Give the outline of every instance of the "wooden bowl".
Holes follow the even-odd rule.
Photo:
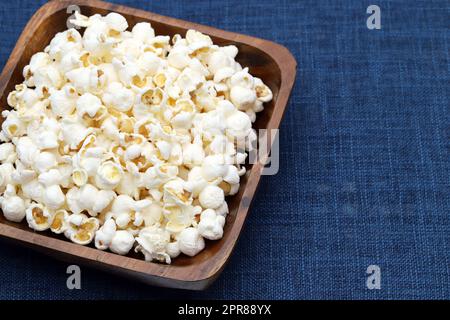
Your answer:
[[[0,93],[2,106],[7,106],[7,95],[15,86],[23,81],[22,70],[35,52],[42,51],[56,33],[65,30],[68,17],[67,9],[68,5],[78,5],[85,16],[97,13],[104,15],[112,11],[117,12],[125,16],[131,28],[136,22],[147,21],[151,23],[157,34],[170,35],[179,34],[184,35],[188,29],[195,29],[211,36],[215,43],[220,45],[235,44],[239,49],[238,61],[244,66],[249,66],[251,74],[261,78],[273,90],[274,98],[258,116],[255,126],[258,129],[277,129],[283,116],[296,75],[296,61],[289,51],[283,46],[264,40],[172,18],[162,16],[152,13],[123,6],[98,1],[84,0],[71,0],[67,1],[51,1],[40,8],[29,21],[19,39],[0,77]],[[262,164],[256,163],[248,167],[247,174],[243,177],[239,193],[227,199],[230,210],[225,226],[223,239],[216,241],[208,241],[205,249],[195,257],[180,256],[174,260],[172,266],[144,261],[142,256],[134,254],[122,256],[96,249],[92,246],[83,246],[70,242],[63,237],[47,232],[37,233],[28,228],[25,221],[19,224],[7,221],[0,213],[0,236],[39,250],[45,253],[73,264],[88,265],[140,280],[146,283],[159,286],[197,290],[204,289],[215,280],[225,265],[237,241],[261,176]]]

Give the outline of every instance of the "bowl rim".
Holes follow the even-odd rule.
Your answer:
[[[236,235],[223,240],[221,249],[208,259],[195,264],[178,266],[153,263],[92,248],[78,245],[68,241],[49,237],[43,234],[21,229],[0,222],[0,237],[12,239],[26,245],[48,249],[51,253],[67,257],[75,257],[81,260],[112,269],[121,269],[126,273],[132,272],[135,276],[150,279],[154,282],[170,279],[173,283],[169,285],[163,283],[159,285],[181,288],[187,287],[185,283],[190,283],[188,289],[203,289],[208,285],[220,274],[229,258],[237,242],[247,215],[250,204],[242,198],[253,199],[261,176],[262,166],[259,162],[253,165],[247,180],[253,183],[247,183],[237,210],[237,214],[234,222],[229,231]],[[23,54],[27,43],[42,22],[57,12],[71,5],[86,6],[131,15],[136,17],[186,29],[192,28],[209,35],[257,48],[269,55],[280,69],[281,79],[278,95],[275,101],[273,113],[268,121],[266,129],[278,129],[287,105],[290,93],[295,82],[297,62],[294,57],[287,48],[274,42],[223,30],[208,26],[161,15],[135,8],[96,0],[52,0],[41,6],[30,19],[26,25],[8,59],[0,76],[0,96],[3,96],[18,61]]]

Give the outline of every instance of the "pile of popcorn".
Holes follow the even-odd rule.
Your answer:
[[[192,257],[205,248],[204,239],[214,240],[221,239],[228,209],[225,196],[237,194],[241,176],[245,174],[244,162],[256,134],[252,126],[255,116],[272,97],[272,91],[258,78],[254,77],[234,59],[239,51],[234,45],[221,47],[214,45],[210,37],[190,29],[185,36],[157,36],[149,23],[137,23],[129,32],[126,19],[115,12],[105,16],[95,15],[88,17],[78,14],[71,22],[76,26],[85,28],[83,36],[73,28],[57,34],[43,52],[35,53],[23,71],[25,81],[9,94],[7,102],[12,109],[2,112],[4,120],[0,134],[0,203],[5,218],[16,223],[26,219],[30,228],[39,231],[50,230],[57,234],[63,234],[73,242],[84,245],[94,242],[96,248],[124,255],[133,249],[145,255],[145,260],[169,263],[181,253]]]

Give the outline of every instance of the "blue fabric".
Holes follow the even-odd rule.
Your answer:
[[[140,298],[331,299],[413,299],[450,298],[450,244],[449,83],[449,19],[450,7],[449,1],[338,1],[332,0],[278,1],[268,0],[246,1],[237,0],[165,1],[120,1],[116,2],[170,16],[269,39],[286,45],[298,60],[298,78],[281,129],[281,169],[277,175],[264,177],[241,238],[228,266],[218,280],[205,292],[188,292],[150,287],[86,268],[82,268],[82,290],[66,290],[66,265],[32,251],[0,242],[0,299],[28,298],[71,299]],[[27,0],[9,1],[0,2],[0,66],[4,64],[27,20],[44,1]],[[373,2],[381,7],[382,30],[368,30],[366,8]],[[381,267],[381,290],[367,290],[366,285],[366,268],[373,264]]]

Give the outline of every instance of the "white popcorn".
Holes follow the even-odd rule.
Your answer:
[[[112,107],[121,112],[125,112],[131,109],[133,105],[134,100],[135,96],[132,90],[125,88],[121,83],[117,82],[113,82],[109,84],[102,98],[102,99],[108,107]]]
[[[37,202],[43,201],[42,200],[43,193],[44,191],[44,186],[36,179],[31,180],[31,181],[24,183],[21,185],[24,196]]]
[[[122,255],[128,254],[136,243],[135,251],[143,253],[145,260],[169,263],[182,253],[193,257],[206,247],[204,239],[215,240],[222,238],[225,218],[229,211],[225,198],[238,192],[247,154],[258,137],[252,126],[256,116],[273,97],[271,89],[259,78],[252,76],[247,68],[236,61],[238,49],[235,45],[216,46],[210,37],[194,30],[188,30],[184,38],[178,34],[172,37],[156,34],[150,23],[140,21],[129,32],[127,19],[119,14],[84,16],[76,12],[72,24],[85,28],[83,33],[73,29],[57,33],[44,50],[33,55],[29,63],[22,70],[24,81],[8,94],[6,102],[12,109],[2,111],[3,121],[0,133],[0,204],[6,219],[19,223],[25,216],[30,228],[39,231],[50,229],[52,233],[63,234],[74,243],[85,245],[95,240],[95,247]]]
[[[203,237],[201,236],[196,228],[189,227],[180,232],[178,239],[179,248],[182,253],[190,256],[194,256],[204,249],[205,243]]]
[[[13,163],[16,159],[17,158],[16,149],[15,145],[11,143],[2,143],[4,144],[0,144],[0,162],[5,163]]]
[[[74,87],[70,85],[66,85],[60,90],[51,90],[49,98],[52,111],[55,115],[60,116],[66,116],[72,114],[76,107],[76,99],[78,96]]]
[[[179,245],[178,241],[174,241],[176,242],[171,242],[166,245],[166,251],[167,253],[172,259],[177,257],[180,255],[181,251],[179,247]]]
[[[202,207],[204,208],[215,209],[221,206],[225,199],[224,198],[224,193],[222,189],[216,186],[212,185],[208,185],[208,186],[204,188],[201,192],[199,196],[199,201]]]
[[[201,83],[205,82],[205,79],[203,75],[202,75],[198,72],[188,67],[187,66],[181,73],[175,83],[183,92],[191,92],[195,90]]]
[[[59,144],[57,132],[49,130],[44,130],[37,135],[36,140],[36,144],[41,150],[58,148]]]
[[[226,123],[227,127],[226,132],[229,135],[238,139],[247,137],[251,129],[251,120],[247,114],[240,111],[238,111],[233,113],[226,119]]]
[[[11,178],[14,170],[15,170],[13,164],[8,162],[6,162],[1,164],[0,165],[0,188],[4,188],[5,187],[11,182]]]
[[[135,239],[131,233],[125,230],[120,230],[115,232],[114,236],[112,237],[111,242],[109,248],[112,252],[122,255],[126,255],[131,249],[133,246]]]
[[[11,139],[14,137],[19,137],[23,135],[25,131],[25,125],[18,117],[16,112],[12,111],[13,112],[9,112],[7,118],[3,121],[2,126],[2,131],[5,135],[7,138]]]
[[[66,73],[67,79],[72,83],[74,87],[79,93],[94,92],[98,92],[99,88],[103,86],[106,78],[102,71],[96,67],[83,67],[74,69]]]
[[[59,185],[52,185],[45,188],[43,195],[43,203],[50,209],[51,209],[55,210],[59,208],[64,204],[65,200],[65,196],[61,189]]]
[[[169,263],[171,262],[170,257],[166,252],[166,248],[169,243],[170,239],[170,233],[160,228],[152,226],[153,227],[147,227],[141,230],[138,236],[135,240],[138,244],[135,250],[137,252],[143,252],[146,261],[151,261],[155,260],[164,262]]]
[[[102,105],[101,100],[97,97],[90,93],[85,93],[77,100],[76,105],[77,112],[80,117],[83,117],[86,113],[89,117],[93,118],[97,113],[101,107]]]
[[[105,18],[106,23],[107,23],[109,28],[113,30],[121,32],[125,31],[128,27],[128,24],[125,18],[121,15],[117,13],[113,12],[110,12]]]
[[[56,166],[57,164],[57,160],[55,154],[54,154],[50,152],[44,152],[38,153],[34,162],[34,167],[38,173],[42,173],[47,171]]]
[[[4,196],[1,196],[0,199],[1,208],[4,216],[7,220],[15,222],[21,222],[24,218],[26,214],[25,209],[26,211],[26,205],[24,200],[15,194],[15,189],[12,194],[8,194],[5,192]]]
[[[48,171],[44,172],[39,175],[38,179],[39,183],[40,183],[47,187],[54,185],[57,185],[61,183],[61,174],[59,170],[57,169],[51,169]]]
[[[145,43],[149,43],[150,39],[155,37],[155,33],[150,23],[145,22],[141,22],[136,24],[135,25],[132,29],[132,33],[134,38],[140,42]]]
[[[113,219],[109,219],[104,222],[104,223],[101,228],[97,231],[96,230],[95,239],[95,247],[101,250],[105,250],[108,249],[110,245],[115,233],[116,233],[116,224]]]
[[[32,180],[36,177],[36,173],[35,171],[31,169],[27,169],[20,161],[16,161],[15,164],[16,168],[12,171],[10,181],[15,184],[24,184],[31,181]]]
[[[231,88],[230,92],[230,96],[231,100],[235,106],[241,110],[245,110],[252,106],[255,102],[257,97],[255,91],[251,89],[240,86],[235,86]]]
[[[16,151],[19,159],[23,164],[27,166],[31,166],[34,162],[39,152],[39,150],[32,140],[29,137],[25,136],[20,138],[19,138],[16,143]]]
[[[89,178],[88,173],[85,169],[81,168],[75,168],[72,173],[72,179],[75,185],[79,187],[81,187],[87,183]]]
[[[122,168],[117,164],[111,161],[107,161],[102,163],[98,169],[95,178],[96,185],[100,188],[110,190],[115,188],[119,184],[123,174]]]
[[[82,123],[81,123],[74,117],[67,117],[62,120],[61,126],[63,138],[66,144],[68,145],[70,149],[76,149],[80,144],[89,134],[93,132],[93,129],[87,127]]]
[[[62,75],[58,69],[57,63],[52,63],[48,65],[37,69],[33,74],[33,83],[36,87],[40,87],[44,86],[47,87],[53,87],[57,89],[60,89],[64,83],[64,79]]]
[[[184,46],[175,46],[170,52],[167,58],[170,65],[176,68],[181,70],[188,66],[190,62],[191,58],[190,59],[189,55],[191,51],[188,47]]]
[[[211,209],[207,209],[201,213],[200,220],[198,227],[198,231],[201,236],[207,239],[212,240],[217,240],[223,237],[223,227],[225,223],[225,218],[221,215],[217,215],[215,211]]]

